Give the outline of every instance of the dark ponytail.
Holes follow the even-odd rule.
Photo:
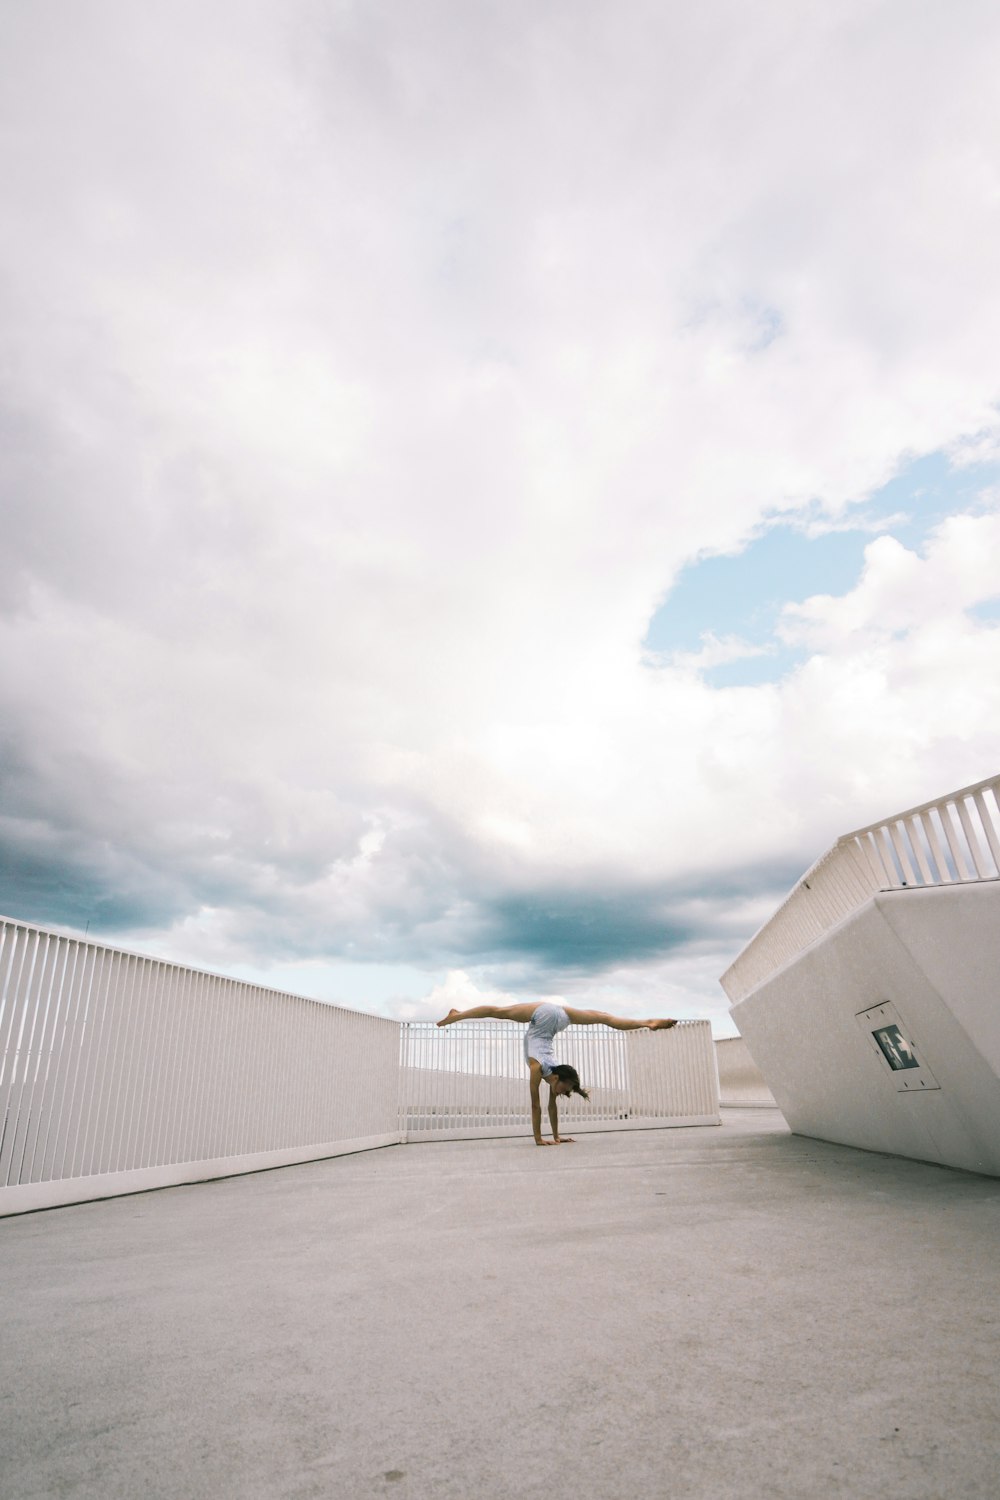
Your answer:
[[[580,1086],[579,1076],[575,1068],[567,1064],[555,1064],[551,1070],[551,1075],[557,1077],[563,1082],[567,1082],[572,1085],[571,1092],[581,1095],[585,1100],[589,1100],[589,1093]]]

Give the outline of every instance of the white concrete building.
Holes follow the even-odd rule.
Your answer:
[[[722,978],[737,1026],[791,1128],[799,1134],[1000,1176],[1000,778],[993,778],[842,837],[805,875]]]

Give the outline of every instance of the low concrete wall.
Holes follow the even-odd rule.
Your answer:
[[[881,893],[732,1008],[733,1017],[791,1129],[800,1134],[1000,1176],[1000,881],[992,881]],[[895,1070],[874,1033],[903,1041]]]
[[[720,1102],[723,1107],[776,1107],[776,1101],[763,1075],[753,1059],[743,1037],[716,1039],[715,1046],[719,1078]]]

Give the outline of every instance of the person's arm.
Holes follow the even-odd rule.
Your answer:
[[[548,1110],[549,1120],[553,1139],[556,1144],[564,1144],[573,1143],[573,1138],[560,1136],[558,1124],[557,1103],[557,1096],[550,1086]]]
[[[535,1143],[539,1146],[546,1146],[554,1144],[542,1137],[542,1114],[540,1094],[540,1087],[543,1075],[540,1064],[533,1058],[529,1060],[532,1127]],[[553,1102],[550,1095],[550,1119],[551,1121]]]

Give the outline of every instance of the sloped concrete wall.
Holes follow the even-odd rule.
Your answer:
[[[1000,1176],[1000,881],[881,893],[732,1009],[733,1017],[791,1129],[797,1133]],[[922,1066],[911,1073],[894,1072],[873,1040],[872,1032],[885,1018],[895,1019]],[[881,1018],[863,1015],[880,1004],[890,1007]]]

